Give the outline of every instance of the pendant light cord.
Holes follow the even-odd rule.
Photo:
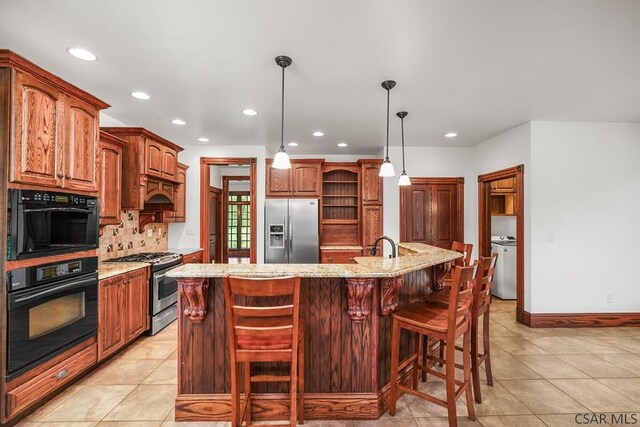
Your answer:
[[[390,91],[391,90],[387,89],[387,108],[386,129],[386,155],[385,160],[388,161],[389,157],[389,113],[390,95]]]
[[[404,118],[401,118],[401,127],[402,147],[402,162],[403,168],[402,173],[405,174],[405,158],[404,139]]]
[[[281,112],[282,110],[281,119],[281,141],[280,150],[284,152],[284,118],[285,112],[284,108],[285,96],[285,86],[284,88],[285,80],[285,67],[282,67],[282,88],[281,92],[282,96],[281,103]]]

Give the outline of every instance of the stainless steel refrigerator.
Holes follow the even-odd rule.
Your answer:
[[[319,199],[266,199],[265,204],[265,263],[319,263]]]

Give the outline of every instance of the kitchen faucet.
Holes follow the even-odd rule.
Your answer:
[[[377,254],[377,245],[380,240],[385,240],[389,242],[391,246],[392,250],[392,254],[388,257],[392,258],[396,258],[396,246],[392,239],[386,236],[381,236],[374,241],[373,246],[370,252],[373,257]]]

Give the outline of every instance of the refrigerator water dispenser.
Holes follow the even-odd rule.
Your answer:
[[[279,224],[277,225],[269,225],[269,248],[284,248],[284,225]]]

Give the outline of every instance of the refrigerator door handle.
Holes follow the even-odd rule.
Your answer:
[[[288,235],[289,239],[288,241],[289,245],[288,249],[289,253],[293,253],[293,219],[292,221],[291,215],[289,215],[288,222]]]
[[[284,228],[283,232],[284,242],[283,241],[284,247],[284,253],[286,261],[288,264],[289,256],[289,232],[288,234],[289,219],[286,215],[283,219]]]

